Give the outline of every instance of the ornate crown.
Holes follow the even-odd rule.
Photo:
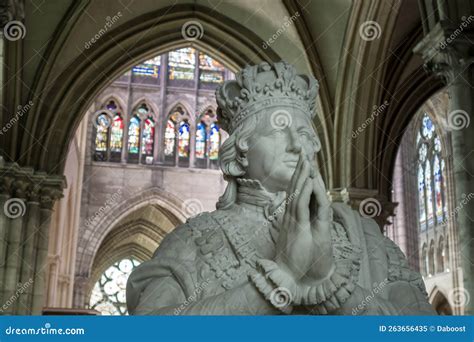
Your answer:
[[[271,64],[263,62],[258,65],[252,66],[247,66],[236,75],[236,80],[227,81],[216,89],[216,98],[218,106],[217,113],[221,127],[230,134],[248,117],[266,108],[286,106],[300,109],[311,118],[314,116],[318,84],[314,77],[305,75],[298,75],[295,68],[286,62],[279,62]]]

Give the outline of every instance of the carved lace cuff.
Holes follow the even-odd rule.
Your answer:
[[[326,314],[330,311],[340,308],[344,302],[348,299],[354,290],[357,283],[358,274],[360,266],[360,250],[347,243],[342,245],[338,244],[333,245],[335,261],[335,266],[327,277],[312,286],[296,283],[293,277],[279,267],[274,261],[262,259],[257,262],[259,267],[257,272],[251,275],[250,278],[257,288],[274,307],[287,314],[292,313],[293,305],[300,305],[308,307],[316,314]]]

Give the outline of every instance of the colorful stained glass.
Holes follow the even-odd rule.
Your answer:
[[[140,126],[140,119],[136,115],[131,118],[129,126],[128,135],[128,153],[131,154],[138,154],[139,152],[139,148]]]
[[[106,106],[107,109],[113,112],[115,112],[117,109],[117,107],[114,101],[110,101]]]
[[[89,303],[89,308],[99,311],[103,315],[128,315],[126,303],[126,286],[128,278],[133,270],[140,265],[140,262],[134,259],[130,259],[126,258],[115,263],[106,270],[95,284],[92,291]]]
[[[118,114],[116,115],[115,115],[113,123],[111,129],[111,141],[110,146],[111,152],[121,152],[122,150],[123,128],[123,121],[122,117]]]
[[[169,71],[169,79],[172,80],[178,79],[185,80],[194,80],[195,58],[195,49],[191,48],[183,48],[169,53],[169,59],[168,63]]]
[[[101,114],[97,116],[96,121],[96,131],[95,146],[95,150],[99,152],[103,152],[107,151],[108,139],[108,134],[110,123],[110,118],[106,115],[108,114]]]
[[[175,151],[176,132],[175,127],[175,123],[171,120],[167,120],[167,125],[165,131],[165,145],[164,152],[166,156],[170,156],[174,155]]]
[[[197,125],[196,134],[196,158],[202,159],[206,158],[206,125],[202,122],[201,122]]]
[[[209,157],[212,160],[216,160],[218,159],[218,155],[220,144],[220,139],[219,128],[217,124],[213,123],[210,128],[210,139],[209,137],[210,142]]]
[[[142,138],[142,155],[148,156],[152,156],[153,154],[155,126],[153,119],[149,117],[145,120],[143,129]]]
[[[422,120],[422,125],[421,130],[422,134],[425,139],[431,139],[433,136],[435,128],[433,123],[432,121],[426,113],[425,113]]]
[[[132,70],[133,74],[138,75],[145,76],[149,76],[154,78],[158,78],[160,72],[161,56],[157,56],[140,64],[133,67]]]
[[[189,125],[186,121],[182,121],[179,126],[179,132],[178,149],[178,153],[179,157],[189,157],[189,139],[190,141]]]
[[[200,73],[200,82],[217,83],[222,83],[224,80],[224,73],[225,69],[224,66],[214,59],[209,56],[199,52],[199,64],[201,72]]]
[[[439,223],[443,221],[443,216],[442,185],[442,181],[441,168],[440,161],[438,156],[435,156],[433,168],[434,176],[435,203],[436,208],[436,212],[437,222]]]
[[[425,199],[425,180],[422,165],[418,165],[418,189],[419,197],[418,195],[419,203],[419,220],[421,228],[423,231],[426,227],[426,220]]]
[[[199,63],[200,69],[205,70],[210,70],[225,71],[225,67],[220,63],[216,60],[209,56],[201,52],[199,54]]]
[[[426,206],[427,218],[428,224],[429,226],[433,224],[433,217],[434,213],[433,206],[433,202],[432,179],[432,171],[431,164],[429,160],[427,160],[425,164],[425,176],[426,198]]]

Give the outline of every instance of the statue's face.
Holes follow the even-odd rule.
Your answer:
[[[249,150],[247,154],[248,164],[246,177],[260,181],[269,192],[286,191],[296,167],[301,152],[304,157],[313,162],[317,151],[317,138],[309,118],[304,114],[298,110],[293,109],[283,110],[269,111],[264,114],[259,112],[259,121],[254,133],[250,138],[249,143]]]

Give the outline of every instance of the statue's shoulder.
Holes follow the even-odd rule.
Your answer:
[[[154,255],[156,257],[163,253],[168,254],[184,253],[192,254],[191,252],[199,248],[202,243],[202,239],[206,241],[211,239],[215,240],[217,235],[221,235],[222,229],[219,223],[222,218],[227,215],[219,210],[217,210],[212,212],[204,212],[188,219],[186,222],[179,225],[166,235]]]

